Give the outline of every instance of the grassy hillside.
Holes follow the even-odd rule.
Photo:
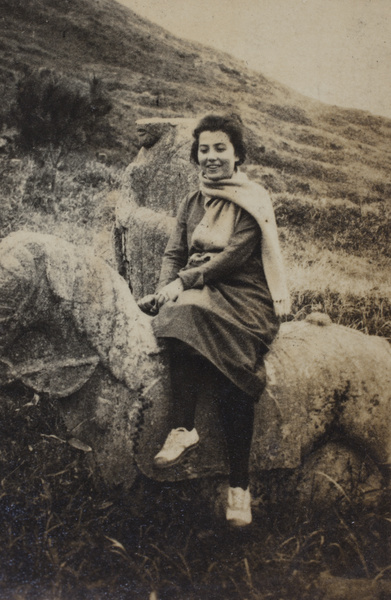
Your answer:
[[[375,203],[391,199],[391,185],[384,180],[391,167],[390,135],[391,121],[362,111],[339,109],[315,102],[247,68],[244,63],[220,52],[178,39],[111,0],[0,0],[1,30],[0,85],[7,89],[26,66],[49,66],[81,78],[87,78],[93,73],[103,78],[110,91],[114,106],[111,118],[113,134],[107,145],[121,150],[124,159],[135,153],[134,118],[146,116],[192,116],[212,110],[239,109],[251,131],[251,161],[268,168],[264,179],[274,191],[293,193],[299,192],[315,197],[347,198],[356,203]]]

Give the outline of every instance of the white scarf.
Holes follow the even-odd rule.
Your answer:
[[[262,187],[254,182],[250,181],[244,173],[238,171],[233,174],[232,178],[216,181],[210,180],[200,175],[200,190],[205,197],[218,198],[229,201],[250,213],[257,222],[262,232],[262,258],[265,275],[274,304],[275,311],[278,316],[290,313],[290,300],[283,261],[279,244],[274,212],[268,192]]]

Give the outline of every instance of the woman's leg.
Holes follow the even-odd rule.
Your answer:
[[[249,462],[254,423],[254,400],[249,396],[229,382],[232,385],[226,390],[226,394],[220,398],[220,412],[226,440],[230,468],[229,485],[233,488],[240,487],[245,491],[249,485]]]
[[[190,347],[178,340],[174,339],[169,339],[169,353],[171,382],[173,402],[172,406],[173,422],[173,428],[185,427],[189,431],[194,428],[196,406],[199,395],[200,369],[202,369],[203,358],[195,354]]]
[[[218,403],[222,423],[225,436],[230,468],[226,515],[227,522],[234,526],[247,526],[252,522],[251,505],[251,497],[249,489],[249,462],[254,423],[254,399],[242,391],[213,366],[214,372],[212,380],[214,395]]]
[[[200,440],[195,427],[195,413],[197,400],[199,396],[199,383],[200,376],[198,363],[203,359],[199,356],[195,355],[191,348],[178,340],[170,338],[168,344],[171,376],[172,398],[172,428],[162,448],[154,457],[154,465],[159,468],[165,468],[177,463],[183,458],[184,454],[196,446]]]
[[[225,438],[230,467],[229,485],[233,488],[240,487],[245,491],[249,486],[249,461],[254,423],[254,399],[244,392],[233,383],[215,367],[211,364],[211,371],[208,381],[213,387],[213,394],[217,401]]]

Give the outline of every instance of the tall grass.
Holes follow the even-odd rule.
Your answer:
[[[54,170],[46,165],[38,165],[32,158],[27,156],[14,160],[0,159],[0,175],[2,182],[0,193],[0,201],[2,208],[0,215],[0,234],[2,238],[15,230],[24,229],[53,234],[79,245],[97,245],[97,251],[102,250],[104,255],[110,256],[109,247],[99,248],[99,236],[104,232],[109,232],[114,221],[114,210],[116,198],[116,191],[120,186],[122,170],[114,166],[109,166],[77,154],[69,156],[61,168]],[[53,187],[53,176],[56,180]]]
[[[357,205],[345,200],[341,201],[326,199],[316,201],[298,196],[286,194],[277,194],[275,207],[278,224],[282,227],[287,227],[298,236],[304,236],[305,238],[321,240],[326,248],[330,250],[343,250],[359,256],[365,254],[376,258],[379,254],[391,258],[391,207],[384,202],[368,205]]]
[[[302,290],[293,292],[293,308],[294,318],[298,320],[302,319],[312,312],[319,311],[328,314],[333,322],[359,330],[370,335],[378,335],[384,337],[391,342],[391,301],[389,297],[359,296],[352,294],[342,294],[327,288],[320,292],[311,290]]]
[[[232,531],[216,518],[213,505],[220,481],[193,481],[176,484],[161,484],[140,477],[130,492],[106,489],[89,470],[84,454],[65,443],[66,435],[58,418],[55,403],[43,398],[34,400],[31,392],[21,388],[11,388],[3,392],[0,450],[1,471],[0,518],[0,556],[1,562],[0,597],[4,600],[61,600],[142,599],[155,597],[161,600],[225,600],[232,599],[311,600],[323,598],[322,572],[370,580],[386,581],[389,570],[387,551],[387,536],[389,532],[388,508],[380,509],[376,514],[370,509],[352,507],[342,513],[337,506],[326,514],[316,514],[309,505],[307,514],[296,513],[288,498],[273,498],[272,482],[253,508],[254,523],[247,531]]]

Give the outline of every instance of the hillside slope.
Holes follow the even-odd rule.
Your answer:
[[[341,109],[315,102],[247,68],[244,63],[218,51],[179,39],[111,0],[1,0],[0,81],[5,95],[26,67],[51,67],[83,79],[95,74],[104,80],[110,91],[114,107],[110,117],[113,133],[106,146],[119,150],[126,162],[136,151],[133,122],[138,117],[153,116],[192,116],[213,110],[239,110],[249,128],[251,163],[263,165],[263,180],[273,192],[301,193],[316,197],[344,198],[360,204],[382,202],[391,198],[391,186],[386,179],[391,167],[391,151],[390,147],[391,121],[362,111]]]

